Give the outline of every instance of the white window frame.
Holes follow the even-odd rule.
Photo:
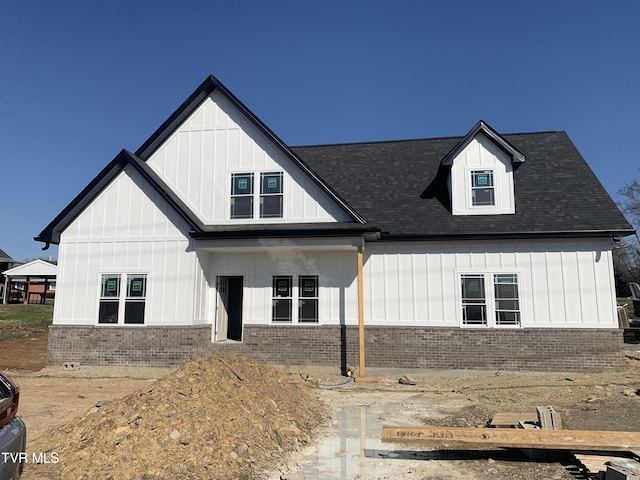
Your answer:
[[[99,272],[98,279],[98,298],[95,324],[98,326],[128,326],[135,327],[147,325],[148,310],[148,306],[150,302],[149,291],[149,285],[150,271],[128,271],[109,271]],[[100,312],[102,301],[108,302],[106,298],[113,298],[110,303],[117,303],[117,322],[100,322]],[[126,307],[128,303],[144,303],[143,323],[136,323],[126,322]],[[108,276],[119,277],[119,291],[117,297],[109,297],[103,296],[103,278]],[[129,277],[144,277],[144,296],[140,297],[134,296],[130,297],[128,294]]]
[[[256,191],[255,184],[255,172],[244,172],[234,172],[230,174],[230,180],[229,184],[230,188],[229,195],[229,219],[234,220],[250,220],[255,218],[255,195]],[[235,199],[247,199],[251,200],[251,212],[250,216],[243,216],[241,217],[232,215],[232,205],[234,205]],[[241,194],[234,191],[235,177],[247,176],[250,181],[251,193],[247,194]]]
[[[316,274],[293,274],[279,273],[271,275],[271,291],[270,295],[271,301],[269,312],[270,323],[274,325],[282,324],[287,325],[297,324],[306,325],[320,325],[320,307],[321,309],[320,294],[321,289],[320,280],[320,276]],[[291,301],[291,321],[274,320],[274,302],[279,298]],[[274,297],[273,286],[276,277],[286,277],[291,279],[291,295],[286,297]],[[300,320],[300,312],[303,302],[311,301],[316,303],[316,319],[311,321],[309,320]],[[300,290],[302,279],[309,279],[315,277],[316,289],[316,296],[311,297],[303,296]]]
[[[487,168],[477,167],[477,168],[468,168],[469,188],[469,207],[472,209],[496,209],[498,206],[498,200],[497,195],[498,189],[496,185],[496,173],[494,168]],[[489,204],[474,204],[474,190],[491,188],[493,193],[492,197],[493,203]],[[474,186],[474,180],[477,176],[475,175],[484,174],[490,175],[491,181],[491,185],[487,187],[478,186]]]
[[[523,298],[523,272],[518,270],[461,270],[456,272],[457,309],[459,324],[461,328],[477,328],[518,329],[523,328],[525,308]],[[519,324],[515,325],[511,324],[498,324],[495,313],[499,310],[496,304],[497,300],[495,293],[495,278],[500,275],[512,275],[516,277],[517,281],[518,297],[517,295]],[[485,296],[484,301],[486,322],[483,324],[464,324],[463,305],[462,280],[464,276],[469,276],[482,277],[484,281]]]
[[[276,219],[282,219],[284,216],[284,176],[283,171],[267,171],[263,172],[259,172],[259,184],[258,216],[261,220]],[[278,197],[280,200],[280,215],[266,215],[263,211],[265,202],[269,199],[273,199]],[[264,191],[265,183],[264,183],[267,176],[279,179],[280,188],[280,192],[272,192]]]
[[[256,222],[265,223],[280,222],[284,220],[286,208],[285,203],[285,192],[287,188],[285,184],[287,177],[282,169],[241,169],[230,171],[228,175],[227,212],[228,219],[233,222]],[[238,198],[247,197],[250,195],[244,195],[234,194],[233,188],[234,178],[240,175],[246,175],[250,176],[252,183],[252,192],[250,196],[252,200],[252,209],[251,216],[243,217],[233,217],[231,213],[232,198]],[[268,197],[280,197],[282,211],[280,216],[261,216],[263,199]],[[275,193],[263,192],[263,176],[268,175],[280,176],[280,182],[281,192]]]

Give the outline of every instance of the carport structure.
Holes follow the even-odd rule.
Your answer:
[[[11,281],[24,281],[26,284],[26,289],[24,303],[28,303],[31,293],[41,293],[41,303],[43,303],[50,285],[56,281],[57,273],[57,265],[39,259],[30,262],[7,270],[2,272],[5,277],[5,284],[3,301],[6,305],[9,299]],[[44,283],[44,287],[42,291],[32,292],[32,282]]]

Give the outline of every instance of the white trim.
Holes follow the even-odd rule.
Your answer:
[[[459,327],[466,329],[523,329],[526,322],[525,314],[526,310],[523,289],[524,270],[520,269],[455,269],[456,283],[456,319]],[[518,296],[520,319],[519,325],[496,325],[495,318],[495,310],[494,275],[516,275],[518,280]],[[461,283],[462,275],[475,275],[484,277],[485,289],[485,303],[486,307],[487,321],[485,325],[466,325],[463,323],[462,306],[462,294]]]
[[[272,168],[262,167],[260,168],[235,168],[227,170],[226,203],[226,218],[231,224],[242,223],[263,223],[267,224],[272,223],[284,223],[288,220],[287,209],[288,206],[287,201],[288,196],[286,192],[290,191],[289,176],[283,168]],[[282,217],[260,217],[260,197],[261,175],[265,173],[282,173],[282,185],[283,211]],[[234,174],[253,174],[253,208],[252,217],[248,218],[231,218],[231,211],[232,179]]]
[[[278,274],[271,274],[271,282],[270,301],[267,308],[268,309],[266,318],[268,318],[271,325],[303,325],[307,326],[314,325],[322,325],[320,320],[321,296],[321,276],[317,274],[299,273],[282,273]],[[291,300],[292,304],[291,321],[273,321],[273,301],[276,297],[273,296],[273,281],[274,277],[291,277],[291,297],[283,297]],[[305,298],[300,296],[299,285],[300,277],[316,277],[317,297],[313,297],[317,302],[317,320],[313,321],[301,322],[299,318],[299,302]]]
[[[504,176],[500,174],[494,166],[490,167],[479,166],[465,166],[465,206],[469,215],[486,215],[502,213],[500,206],[501,195],[500,194],[500,181],[504,180]],[[473,172],[479,171],[491,171],[493,181],[494,205],[473,205]]]
[[[97,297],[94,325],[104,327],[114,326],[141,327],[148,325],[147,318],[152,299],[149,293],[149,289],[151,273],[151,269],[101,269],[97,271]],[[125,323],[125,309],[127,297],[126,294],[126,281],[128,275],[146,275],[145,296],[145,308],[143,320],[142,324],[132,323]],[[99,323],[100,311],[100,305],[102,298],[102,275],[120,275],[120,291],[118,297],[118,323]]]

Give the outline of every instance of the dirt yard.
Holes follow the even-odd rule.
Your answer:
[[[560,413],[564,429],[640,431],[640,360],[628,358],[623,372],[602,374],[552,374],[462,371],[401,371],[368,369],[367,375],[378,379],[377,383],[350,382],[339,387],[317,386],[344,382],[344,378],[329,368],[289,367],[279,371],[249,362],[200,364],[182,370],[88,367],[66,370],[61,366],[46,366],[46,338],[34,340],[13,340],[0,343],[0,369],[7,371],[21,386],[20,415],[28,426],[27,462],[24,479],[95,478],[248,478],[299,480],[330,479],[419,479],[423,480],[520,479],[560,480],[580,478],[572,456],[564,455],[533,461],[519,451],[504,449],[468,451],[380,443],[382,425],[484,427],[497,412],[535,412],[536,405],[552,405]],[[225,421],[211,416],[225,405],[234,405],[237,415],[224,410]],[[408,373],[415,377],[416,385],[400,385],[397,378]],[[284,397],[270,401],[280,390],[281,383],[287,387]],[[629,357],[639,356],[640,346],[629,346]],[[169,403],[169,393],[178,390],[176,403]],[[158,468],[166,463],[173,467],[169,472]],[[123,462],[130,468],[118,470]],[[245,470],[228,470],[240,466]]]

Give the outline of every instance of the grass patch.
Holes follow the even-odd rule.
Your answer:
[[[53,304],[42,305],[40,304],[0,304],[0,341],[10,339],[36,338],[48,333],[48,327],[51,325],[53,317]]]

